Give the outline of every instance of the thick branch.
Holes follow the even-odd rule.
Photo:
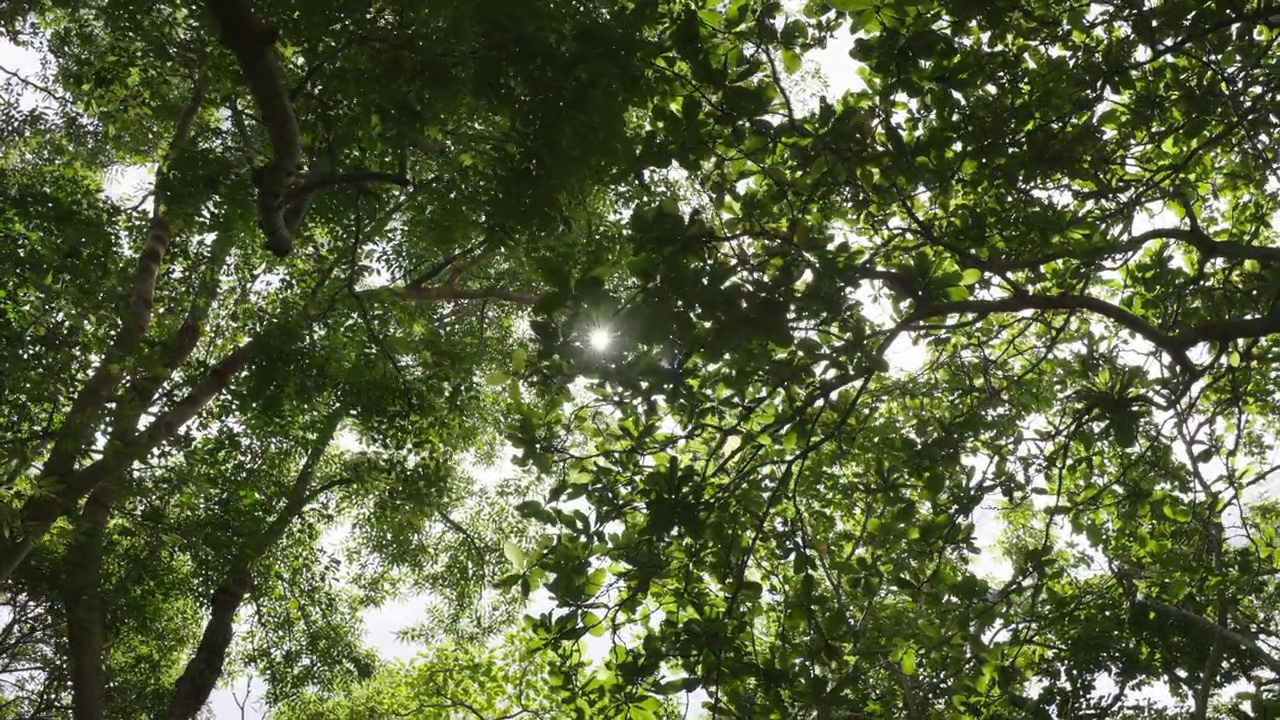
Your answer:
[[[122,379],[120,365],[135,352],[150,327],[154,301],[155,284],[172,236],[172,228],[163,214],[158,193],[146,241],[139,256],[128,307],[116,336],[99,365],[90,376],[73,402],[58,436],[42,469],[42,475],[60,480],[70,473],[93,432],[104,405]],[[168,152],[169,157],[186,142],[203,96],[203,87],[198,84],[180,119]]]
[[[1214,638],[1209,655],[1202,670],[1200,683],[1195,696],[1194,720],[1205,720],[1208,716],[1209,705],[1223,657],[1224,640],[1221,634],[1217,634]],[[1226,630],[1224,624],[1218,626]]]
[[[193,718],[207,700],[209,693],[221,675],[226,653],[233,636],[234,618],[250,587],[251,579],[248,567],[238,562],[227,574],[212,596],[209,617],[196,650],[178,681],[166,715],[171,720]],[[200,688],[209,687],[200,698]]]
[[[339,184],[354,184],[363,185],[369,182],[387,182],[410,188],[412,184],[403,174],[374,171],[355,171],[345,173],[315,172],[302,182],[289,190],[286,199],[283,220],[286,228],[291,237],[296,236],[311,207],[315,195],[323,189]]]
[[[98,421],[104,404],[121,380],[120,363],[135,351],[150,324],[155,280],[170,238],[170,225],[161,217],[157,216],[152,219],[151,229],[139,260],[129,309],[113,343],[98,366],[86,381],[67,414],[66,418],[41,472],[43,476],[60,479],[71,473],[79,456]]]
[[[1215,241],[1206,233],[1193,224],[1190,229],[1174,228],[1155,229],[1142,234],[1137,238],[1155,239],[1159,238],[1186,242],[1204,255],[1211,257],[1220,257],[1241,260],[1253,260],[1265,265],[1280,265],[1280,248],[1249,245],[1233,241]]]
[[[376,182],[390,183],[403,187],[409,187],[413,184],[405,175],[398,173],[367,170],[358,171],[314,173],[309,175],[289,192],[289,198],[291,202],[299,199],[306,195],[337,185]]]
[[[999,259],[982,259],[957,247],[952,247],[938,241],[936,237],[931,237],[930,242],[962,255],[964,259],[975,267],[990,273],[999,273],[1037,268],[1055,262],[1072,259],[1089,259],[1114,256],[1135,252],[1150,242],[1161,239],[1187,243],[1205,256],[1244,260],[1251,259],[1265,265],[1280,266],[1280,248],[1249,245],[1232,241],[1215,241],[1208,234],[1196,228],[1156,228],[1138,234],[1120,242],[1099,247],[1082,247],[1075,245],[1059,248],[1031,258],[1003,260]]]
[[[1280,248],[1265,246],[1246,245],[1242,243],[1231,241],[1213,241],[1208,249],[1200,248],[1205,250],[1206,254],[1237,259],[1252,259],[1264,265],[1280,265]]]
[[[0,585],[7,581],[32,548],[58,518],[74,511],[77,502],[105,480],[111,478],[167,441],[223,390],[246,365],[265,336],[259,335],[241,345],[211,369],[184,398],[159,416],[144,430],[117,446],[113,447],[94,463],[65,477],[57,494],[36,496],[26,501],[21,512],[23,535],[0,540]],[[315,318],[324,298],[322,291],[331,267],[299,312],[297,320],[307,324]]]
[[[102,587],[102,559],[106,525],[115,496],[106,485],[92,495],[75,527],[75,534],[67,555],[62,591],[66,614],[66,632],[70,654],[73,712],[74,720],[102,720],[104,715],[106,678],[104,669],[105,627]]]
[[[941,303],[928,303],[918,306],[911,315],[916,319],[969,313],[983,315],[1031,310],[1087,310],[1112,320],[1143,338],[1170,355],[1184,369],[1190,371],[1195,370],[1195,365],[1186,354],[1184,347],[1163,331],[1155,327],[1140,317],[1108,302],[1088,296],[1074,295],[1045,296],[1041,295],[1021,295],[995,300],[971,300]]]
[[[334,436],[342,416],[341,410],[336,408],[310,450],[287,496],[284,505],[264,531],[246,542],[232,562],[231,567],[211,599],[210,616],[196,650],[176,684],[166,716],[167,720],[191,720],[205,704],[220,676],[232,638],[234,617],[251,587],[253,567],[281,538],[289,525],[301,512],[306,504],[317,467]]]
[[[497,287],[479,288],[461,288],[444,285],[433,287],[383,287],[362,291],[359,295],[373,299],[384,297],[392,297],[410,300],[416,302],[444,302],[474,300],[500,300],[525,305],[533,305],[538,301],[537,296]]]
[[[0,542],[0,583],[6,582],[35,544],[58,518],[73,511],[77,502],[105,480],[114,476],[170,438],[228,385],[232,378],[242,370],[260,340],[256,338],[239,347],[217,365],[178,403],[155,419],[146,429],[90,465],[64,477],[60,491],[54,496],[43,495],[32,498],[25,503],[21,513],[23,532],[21,539]]]
[[[180,115],[178,125],[167,152],[160,165],[155,184],[155,195],[153,205],[153,216],[161,216],[168,209],[163,206],[167,199],[164,185],[167,183],[167,166],[174,156],[186,143],[190,136],[191,130],[203,100],[205,90],[203,82],[197,82],[193,90],[191,98]]]
[[[220,233],[213,241],[210,257],[183,322],[170,338],[162,352],[160,362],[156,370],[136,378],[130,383],[123,401],[124,408],[133,412],[134,417],[125,421],[122,430],[132,433],[138,418],[153,401],[160,388],[172,375],[173,371],[187,359],[194,350],[203,334],[204,324],[217,293],[221,279],[221,274],[227,258],[236,238],[235,233]]]
[[[296,116],[285,89],[283,71],[276,57],[274,46],[278,31],[264,23],[254,12],[248,0],[206,0],[205,4],[211,12],[218,27],[220,41],[233,52],[266,125],[276,163],[291,174],[295,172],[301,158],[301,143]]]
[[[214,17],[221,42],[233,52],[266,125],[273,152],[273,161],[254,174],[258,190],[259,222],[270,250],[281,258],[291,253],[293,237],[284,218],[286,193],[298,169],[302,152],[300,135],[296,116],[285,86],[283,71],[276,57],[274,46],[278,31],[264,23],[253,11],[248,0],[204,0]]]
[[[1239,339],[1264,337],[1270,335],[1280,333],[1280,315],[1267,315],[1261,317],[1237,320],[1225,320],[1207,323],[1171,338],[1172,347],[1184,350],[1204,342],[1213,342],[1224,343]]]
[[[1136,601],[1157,611],[1182,618],[1213,636],[1240,649],[1249,651],[1264,665],[1274,673],[1280,676],[1280,661],[1260,646],[1256,639],[1248,633],[1227,628],[1201,615],[1181,607],[1153,599],[1139,597]]]

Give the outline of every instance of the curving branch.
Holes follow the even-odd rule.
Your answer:
[[[310,194],[336,185],[347,184],[360,184],[374,182],[388,183],[404,187],[412,187],[413,184],[406,175],[398,172],[388,172],[368,170],[355,170],[357,171],[312,173],[289,192],[289,199],[292,203]]]
[[[175,686],[166,715],[166,720],[191,720],[206,703],[221,674],[233,635],[234,618],[252,586],[254,566],[283,536],[288,527],[301,513],[313,495],[311,489],[318,466],[335,435],[344,414],[340,407],[331,411],[325,426],[313,443],[285,499],[285,503],[264,531],[249,537],[233,559],[222,581],[211,598],[210,614],[198,645]]]
[[[383,182],[410,188],[414,185],[404,173],[395,173],[367,170],[344,172],[312,172],[303,180],[289,190],[285,198],[284,223],[291,237],[295,237],[308,213],[316,194],[327,188],[344,184],[356,185],[367,189],[367,182]]]
[[[313,174],[295,184],[303,154],[300,130],[291,95],[286,87],[284,73],[274,49],[279,30],[258,17],[248,0],[204,0],[217,25],[220,41],[234,54],[267,130],[273,156],[271,161],[254,169],[252,179],[257,191],[259,226],[263,232],[267,248],[278,257],[285,258],[292,252],[294,241],[309,210],[316,193],[334,185],[352,183],[384,182],[405,186],[412,185],[404,174],[366,170],[343,173],[322,172]]]
[[[1172,338],[1172,348],[1187,349],[1201,343],[1211,342],[1224,343],[1240,339],[1259,338],[1280,333],[1280,315],[1267,315],[1253,318],[1212,322],[1193,328]]]
[[[268,248],[279,257],[286,257],[292,250],[294,236],[285,219],[287,193],[301,163],[302,149],[298,121],[284,82],[284,73],[273,49],[279,30],[263,22],[254,12],[248,0],[204,0],[218,27],[219,39],[234,54],[265,124],[273,153],[272,161],[255,170],[253,177],[258,193],[259,224],[265,236]]]
[[[1139,316],[1101,299],[1080,295],[1038,295],[1028,294],[993,300],[972,300],[938,303],[925,303],[917,306],[911,314],[911,320],[918,320],[946,315],[969,314],[985,315],[1032,310],[1085,310],[1104,316],[1140,336],[1171,356],[1176,363],[1185,370],[1194,371],[1196,366],[1186,353],[1187,346],[1180,345],[1176,339]]]
[[[1186,243],[1206,257],[1216,257],[1241,260],[1254,260],[1264,265],[1280,266],[1280,248],[1246,244],[1234,241],[1217,241],[1197,226],[1189,228],[1155,228],[1111,244],[1090,247],[1066,246],[1050,250],[1029,258],[998,259],[982,258],[957,245],[944,241],[930,230],[923,233],[929,243],[961,257],[971,266],[992,274],[1029,270],[1065,260],[1090,260],[1135,252],[1154,240],[1167,240]]]
[[[1158,612],[1182,618],[1208,633],[1215,638],[1238,648],[1249,652],[1259,661],[1275,674],[1280,675],[1280,661],[1260,645],[1255,637],[1245,631],[1233,630],[1199,614],[1178,606],[1150,598],[1137,597],[1136,602]]]
[[[1198,227],[1198,223],[1194,223],[1192,228],[1166,228],[1154,229],[1135,237],[1135,241],[1140,239],[1144,242],[1154,239],[1164,239],[1185,242],[1193,247],[1203,255],[1210,257],[1217,257],[1241,260],[1254,260],[1264,265],[1280,265],[1280,248],[1265,246],[1249,245],[1234,241],[1219,241],[1215,240]]]
[[[432,287],[383,287],[362,291],[360,295],[371,298],[388,297],[402,298],[416,302],[441,302],[479,300],[499,300],[524,305],[534,305],[538,300],[538,296],[506,289],[501,287],[463,288],[447,285]]]

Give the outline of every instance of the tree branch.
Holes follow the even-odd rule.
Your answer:
[[[1186,347],[1163,331],[1155,327],[1142,318],[1117,306],[1097,298],[1079,295],[1021,295],[995,300],[970,300],[940,303],[924,303],[916,307],[909,316],[913,319],[923,319],[945,315],[970,314],[988,315],[996,313],[1017,312],[1028,310],[1086,310],[1104,316],[1140,336],[1171,356],[1179,366],[1188,371],[1193,371],[1197,368],[1185,352]]]
[[[4,66],[0,66],[0,73],[8,76],[29,88],[47,96],[55,101],[65,108],[71,108],[75,107],[75,103],[70,99],[57,93],[52,89],[34,81],[19,73]]]
[[[177,128],[158,170],[155,185],[153,209],[153,216],[163,215],[167,208],[162,207],[167,197],[162,186],[167,183],[167,167],[175,155],[187,142],[190,136],[191,130],[204,98],[205,88],[203,81],[197,80],[193,88],[192,96],[180,115]]]
[[[234,618],[252,585],[254,566],[281,538],[289,525],[301,512],[309,498],[309,490],[318,466],[335,435],[344,413],[340,407],[331,411],[325,426],[313,443],[286,497],[285,503],[266,529],[247,540],[236,554],[222,582],[212,596],[210,615],[197,648],[177,682],[165,718],[169,720],[191,720],[206,703],[221,674],[233,635]]]
[[[123,377],[120,365],[135,352],[150,327],[154,301],[155,284],[172,236],[171,226],[164,217],[158,189],[147,239],[139,256],[129,303],[114,341],[73,402],[41,472],[42,476],[61,480],[70,474],[90,437],[108,398],[116,389]],[[188,139],[193,121],[203,96],[203,85],[197,84],[191,99],[183,113],[170,145],[166,160]]]
[[[290,190],[289,197],[292,202],[304,196],[336,185],[375,182],[389,183],[403,187],[411,187],[413,184],[408,177],[400,173],[366,170],[316,173],[309,175],[300,183]]]
[[[414,290],[421,289],[428,282],[454,267],[462,257],[472,252],[475,248],[480,247],[483,243],[478,244],[453,252],[452,254],[419,273],[406,283],[404,288]]]
[[[207,372],[185,397],[157,417],[148,427],[86,467],[60,478],[61,486],[55,494],[31,497],[24,504],[20,514],[23,529],[21,535],[0,539],[0,584],[6,582],[41,537],[57,519],[74,511],[77,502],[104,481],[114,476],[167,441],[229,385],[232,379],[241,372],[263,342],[268,330],[243,343]],[[333,269],[327,269],[294,320],[309,325],[322,311],[323,289]]]
[[[24,505],[21,512],[23,532],[21,537],[0,541],[0,583],[6,582],[32,548],[58,518],[73,511],[77,502],[105,480],[112,477],[171,437],[229,384],[232,378],[241,371],[261,340],[256,338],[242,345],[212,368],[198,384],[178,403],[155,419],[146,429],[90,465],[60,478],[62,486],[56,494],[32,497]]]
[[[1137,251],[1151,241],[1161,239],[1187,243],[1205,256],[1255,260],[1265,265],[1280,265],[1280,248],[1249,245],[1233,241],[1216,241],[1196,226],[1190,228],[1157,228],[1140,233],[1120,242],[1100,247],[1089,247],[1067,246],[1027,259],[1002,260],[998,259],[983,259],[957,246],[943,242],[930,231],[926,233],[928,242],[961,256],[974,267],[995,274],[1041,267],[1047,264],[1064,260],[1108,257]]]
[[[1227,343],[1233,340],[1260,337],[1280,333],[1280,315],[1267,315],[1261,317],[1236,320],[1224,320],[1201,325],[1171,338],[1171,346],[1183,350],[1205,342]]]
[[[497,287],[477,288],[459,288],[445,285],[425,288],[410,286],[400,287],[382,287],[361,291],[359,295],[375,299],[382,297],[392,297],[410,300],[416,302],[444,302],[474,300],[499,300],[530,306],[537,302],[538,296]]]
[[[255,171],[254,178],[258,191],[259,224],[265,235],[268,248],[279,257],[286,257],[292,250],[293,235],[285,221],[286,193],[298,169],[302,153],[300,134],[297,119],[286,89],[283,71],[273,49],[279,30],[264,23],[254,12],[248,0],[204,0],[218,27],[220,41],[232,51],[240,67],[266,126],[273,153],[273,161]]]
[[[1232,241],[1215,241],[1199,227],[1196,221],[1191,228],[1163,228],[1151,230],[1136,237],[1135,240],[1145,238],[1144,242],[1154,239],[1166,239],[1185,242],[1204,255],[1211,257],[1219,257],[1242,260],[1253,260],[1265,265],[1280,265],[1280,248],[1250,245]]]
[[[1280,676],[1280,660],[1274,657],[1258,644],[1257,640],[1251,635],[1243,631],[1232,630],[1196,613],[1181,607],[1150,598],[1137,597],[1136,602],[1143,604],[1157,611],[1183,618],[1204,631],[1240,649],[1249,651],[1272,672]]]
[[[344,476],[317,486],[311,489],[308,493],[306,499],[305,504],[309,504],[329,491],[345,485],[353,484],[357,479],[349,476]]]

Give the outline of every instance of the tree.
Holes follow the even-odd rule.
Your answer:
[[[1274,507],[1257,501],[1274,470],[1276,212],[1274,9],[1252,3],[850,2],[808,2],[803,17],[783,19],[777,4],[738,2],[700,15],[702,36],[732,35],[743,50],[738,85],[713,82],[689,59],[671,69],[686,80],[680,124],[695,129],[668,197],[630,215],[631,279],[616,281],[615,354],[576,366],[593,380],[590,398],[565,411],[530,409],[521,442],[527,462],[559,478],[549,499],[520,509],[550,527],[534,558],[506,582],[550,591],[559,606],[541,617],[542,635],[574,645],[589,627],[616,638],[606,674],[571,689],[613,717],[611,687],[640,687],[656,697],[701,688],[712,717],[1173,717],[1133,693],[1157,685],[1192,716],[1272,716],[1278,679]],[[850,31],[862,88],[804,105],[785,72],[788,28],[792,36]],[[998,507],[1008,572],[994,577],[975,566],[982,506]],[[544,332],[543,357],[572,355]]]
[[[484,635],[509,612],[509,597],[488,612],[475,606],[498,573],[501,540],[520,539],[520,528],[497,499],[521,490],[519,477],[483,492],[468,468],[493,460],[510,399],[484,380],[522,363],[521,319],[542,293],[609,263],[620,246],[615,217],[645,160],[635,157],[640,112],[665,101],[674,81],[650,67],[664,47],[665,5],[624,3],[404,3],[367,5],[211,0],[198,6],[98,0],[6,4],[0,15],[6,39],[41,49],[52,64],[46,77],[17,77],[11,90],[34,91],[45,104],[32,110],[6,105],[4,154],[0,160],[6,285],[0,289],[6,370],[0,408],[5,465],[0,574],[16,627],[35,662],[3,697],[18,716],[50,712],[82,718],[197,715],[229,661],[266,678],[269,704],[373,676],[377,664],[349,619],[398,591],[434,589],[444,598],[457,636]],[[154,186],[133,205],[102,195],[105,177],[137,166],[154,171]],[[325,533],[346,532],[346,553],[333,551]]]
[[[571,677],[588,671],[582,663],[572,669],[553,663],[549,654],[536,651],[537,641],[526,631],[517,630],[492,645],[448,643],[438,645],[406,664],[388,667],[363,684],[335,698],[305,697],[289,705],[278,716],[281,720],[323,717],[339,719],[358,718],[369,720],[388,718],[511,718],[525,715],[542,718],[573,718],[590,709],[586,704],[561,703],[555,691]],[[650,699],[630,709],[634,717],[675,718],[684,716],[675,702]]]
[[[666,717],[697,697],[711,717],[1271,717],[1277,701],[1276,503],[1261,499],[1273,474],[1276,312],[1275,7],[1251,2],[1084,3],[1063,0],[730,2],[369,3],[208,0],[196,11],[131,0],[21,3],[0,10],[7,36],[46,47],[56,67],[38,86],[57,110],[9,113],[4,169],[5,367],[0,413],[8,468],[0,575],[35,673],[0,668],[14,712],[192,717],[229,661],[262,675],[279,714],[500,715],[524,711],[579,717]],[[483,645],[518,600],[447,625],[438,647],[406,667],[378,667],[347,619],[405,586],[441,592],[447,612],[475,606],[492,580],[516,595],[546,590],[555,604],[499,646]],[[805,55],[850,33],[858,85],[839,96],[805,87]],[[526,476],[483,494],[461,466],[494,454],[505,436],[520,448]],[[104,171],[138,163],[157,169],[154,191],[136,208],[100,196]],[[336,526],[369,561],[336,564],[323,539]],[[617,339],[607,353],[590,350],[583,335],[607,327]],[[1179,707],[1171,711],[1135,693],[1153,688]],[[995,551],[1007,564],[995,574],[975,562]],[[518,672],[548,679],[530,695]],[[509,512],[546,531],[535,539]]]

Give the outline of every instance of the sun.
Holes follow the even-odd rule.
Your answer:
[[[608,328],[602,327],[597,327],[591,331],[589,338],[589,342],[592,348],[597,351],[603,351],[609,348],[612,341],[612,335]]]

